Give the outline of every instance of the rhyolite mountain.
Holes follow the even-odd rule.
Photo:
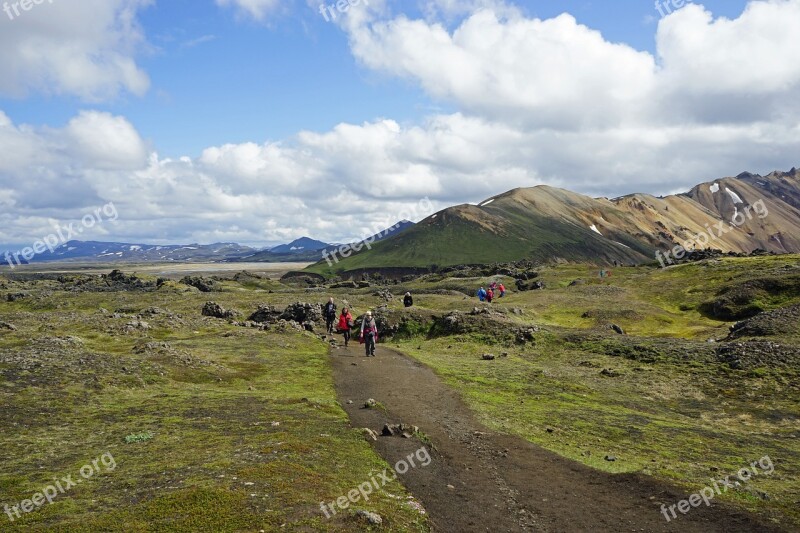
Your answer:
[[[664,252],[695,238],[699,234],[713,234],[708,246],[722,251],[748,253],[758,249],[779,253],[800,252],[800,177],[796,168],[788,172],[774,172],[766,176],[746,173],[698,185],[686,193],[660,197],[639,193],[612,199],[591,197],[549,186],[518,188],[490,198],[477,205],[466,204],[450,207],[428,217],[410,229],[330,266],[323,262],[310,266],[309,271],[329,275],[373,269],[413,268],[506,262],[528,259],[540,261],[589,261],[601,264],[638,264],[654,261],[656,251]],[[720,236],[718,226],[721,221],[725,232]]]

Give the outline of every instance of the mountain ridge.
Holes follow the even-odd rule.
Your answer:
[[[337,275],[367,270],[394,267],[434,269],[443,266],[505,262],[529,259],[540,261],[589,261],[600,264],[640,264],[657,260],[656,252],[674,251],[677,246],[698,249],[709,247],[728,252],[748,253],[758,249],[779,253],[800,252],[800,175],[795,167],[788,172],[775,171],[765,176],[746,173],[698,184],[687,192],[659,197],[645,193],[633,193],[615,198],[595,198],[548,185],[513,189],[491,197],[477,204],[460,204],[431,215],[403,234],[388,239],[331,266],[321,263],[310,266],[308,271],[326,275]],[[722,221],[722,230],[716,229]]]

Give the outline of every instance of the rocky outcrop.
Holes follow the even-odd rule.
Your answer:
[[[202,309],[201,314],[205,316],[222,319],[228,319],[233,318],[239,314],[233,310],[227,310],[216,302],[210,301],[205,303]]]
[[[212,292],[220,290],[216,281],[210,278],[194,276],[187,276],[181,279],[181,283],[195,288],[202,292]]]

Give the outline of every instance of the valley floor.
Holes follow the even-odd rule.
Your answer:
[[[599,279],[591,266],[571,265],[541,269],[544,291],[514,292],[490,306],[473,298],[474,288],[497,278],[512,286],[514,280],[500,276],[465,278],[434,275],[402,284],[355,289],[325,289],[281,284],[274,273],[216,273],[209,293],[173,280],[157,286],[153,272],[111,282],[88,273],[35,276],[18,272],[0,277],[0,530],[17,531],[610,531],[790,531],[800,529],[800,266],[795,256],[706,261],[669,269],[625,268]],[[339,341],[282,320],[263,325],[243,321],[262,304],[281,309],[299,301],[320,304],[330,294],[359,314],[372,308],[391,333],[379,346],[377,357],[366,359],[357,343],[345,350]],[[667,522],[662,510],[755,463],[756,475]],[[43,504],[35,495],[69,476],[81,481]],[[200,314],[210,299],[237,314],[221,319]],[[380,434],[384,424],[401,424],[403,436],[371,437],[366,427]],[[381,478],[402,460],[417,462],[394,480]],[[730,332],[733,320],[718,313],[757,315]],[[417,305],[405,310],[398,297],[411,289]],[[93,477],[80,474],[94,461]],[[113,457],[113,468],[96,460]],[[628,334],[614,333],[612,323]]]

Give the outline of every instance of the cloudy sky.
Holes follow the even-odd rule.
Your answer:
[[[345,13],[314,0],[44,0],[25,11],[14,1],[3,4],[0,25],[0,243],[29,243],[52,232],[53,223],[74,221],[112,201],[120,217],[85,233],[81,238],[145,243],[234,242],[268,246],[306,235],[342,243],[428,199],[437,207],[479,200],[515,187],[551,184],[598,197],[639,191],[663,194],[686,190],[697,183],[746,171],[765,173],[800,165],[800,65],[797,36],[800,31],[800,0],[710,0],[676,9],[672,0],[526,0],[351,0]]]

